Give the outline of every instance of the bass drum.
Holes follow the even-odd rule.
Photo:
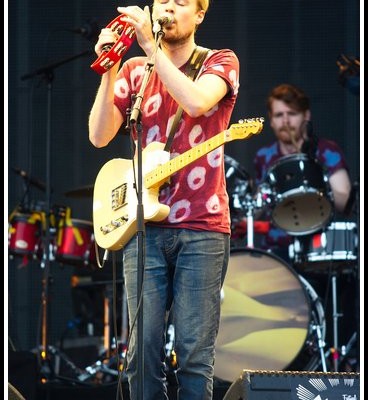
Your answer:
[[[325,333],[323,309],[316,299],[318,297],[308,283],[300,277],[279,257],[258,249],[232,249],[227,272],[222,291],[221,315],[219,332],[216,345],[215,376],[220,379],[231,382],[236,378],[243,369],[283,370],[287,369],[308,370],[312,364],[316,363],[319,356],[317,347],[318,337],[315,333],[316,324],[321,328],[319,332],[324,340]]]

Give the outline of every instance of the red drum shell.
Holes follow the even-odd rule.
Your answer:
[[[19,213],[14,215],[9,222],[8,229],[8,244],[9,254],[15,256],[25,256],[23,255],[31,256],[35,258],[41,258],[42,226],[42,216],[38,213],[34,212],[32,213],[27,213],[23,214]]]
[[[66,224],[58,229],[56,241],[55,259],[62,263],[80,266],[93,266],[97,265],[96,258],[95,243],[93,231],[93,226],[92,222],[78,219],[70,219],[70,225]]]

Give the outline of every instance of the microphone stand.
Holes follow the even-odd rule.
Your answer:
[[[94,54],[92,50],[87,50],[83,52],[78,54],[56,62],[42,67],[34,71],[24,75],[21,78],[21,80],[26,80],[38,75],[42,75],[47,78],[47,79],[50,83],[53,79],[53,73],[52,71],[56,68],[75,59],[82,57],[83,56],[90,55]]]
[[[137,400],[144,400],[144,356],[143,333],[143,301],[142,290],[144,271],[144,238],[145,234],[144,217],[144,208],[142,198],[142,142],[141,107],[144,93],[153,70],[156,51],[146,65],[145,72],[139,93],[135,96],[135,102],[131,112],[130,121],[131,127],[136,126],[137,138],[137,218],[137,244],[138,248],[137,267],[137,343],[137,352],[138,356],[137,363]],[[161,28],[157,35],[156,50],[164,34]]]
[[[47,106],[46,129],[46,169],[45,200],[45,224],[44,251],[43,258],[41,262],[41,268],[43,268],[42,288],[41,299],[41,335],[40,358],[40,378],[42,383],[46,383],[53,375],[50,363],[48,340],[48,308],[50,273],[50,265],[52,253],[52,247],[50,231],[51,190],[51,128],[52,96],[52,84],[54,77],[54,69],[68,62],[85,55],[93,53],[89,50],[73,56],[45,66],[22,76],[21,80],[29,79],[40,74],[47,83]]]

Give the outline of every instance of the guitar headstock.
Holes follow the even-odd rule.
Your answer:
[[[255,118],[245,119],[240,119],[237,124],[233,124],[228,128],[227,132],[229,136],[229,140],[242,139],[254,134],[257,134],[261,132],[263,128],[264,118],[262,117]]]

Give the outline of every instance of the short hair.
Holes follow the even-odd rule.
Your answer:
[[[204,10],[206,12],[208,10],[210,2],[210,0],[198,0],[198,5],[200,10]]]
[[[210,3],[210,1],[212,0],[197,0],[198,10],[204,10],[206,13],[209,7]],[[154,4],[155,2],[155,0],[154,0]]]
[[[269,94],[267,98],[266,104],[268,112],[271,113],[272,109],[272,101],[276,99],[284,102],[292,108],[300,112],[306,111],[310,109],[310,102],[308,97],[303,90],[294,85],[288,84],[281,84],[281,85],[274,87]]]

